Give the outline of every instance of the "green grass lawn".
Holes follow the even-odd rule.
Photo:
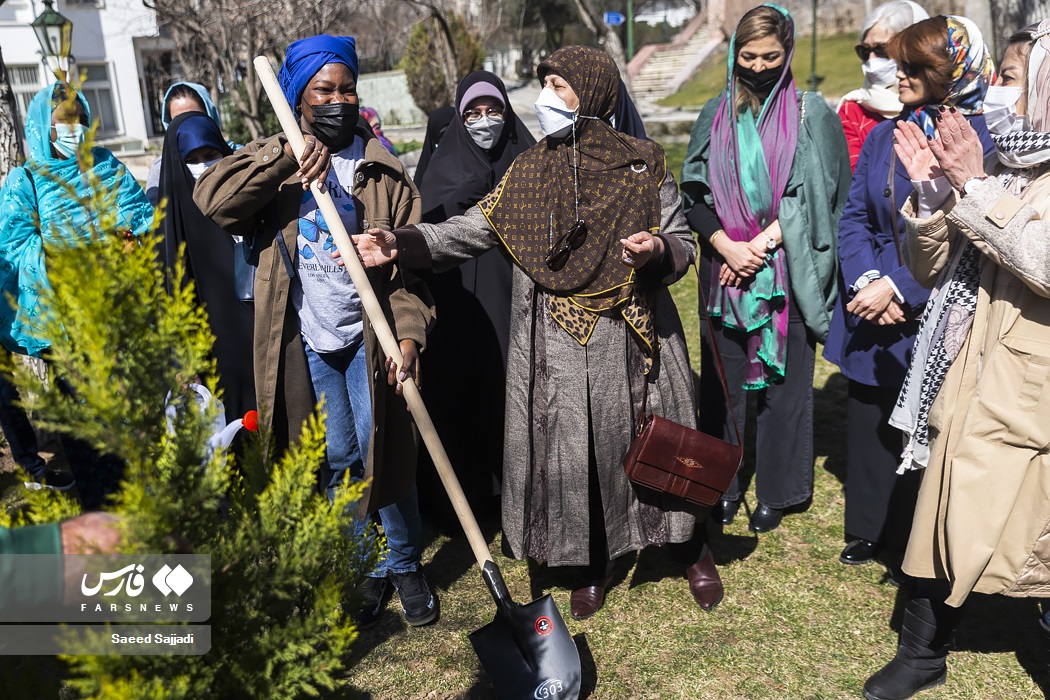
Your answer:
[[[853,50],[857,40],[856,34],[817,37],[817,75],[825,77],[819,88],[828,97],[838,97],[862,84],[861,64]],[[699,107],[711,98],[719,94],[724,87],[726,78],[726,50],[721,50],[707,60],[694,75],[678,92],[660,101],[659,105],[673,107]],[[792,68],[797,87],[804,89],[808,88],[811,60],[810,54],[811,36],[799,38],[792,63]]]
[[[582,653],[586,696],[595,700],[661,699],[771,700],[859,698],[864,680],[890,659],[895,650],[894,611],[898,596],[879,566],[846,567],[836,560],[844,543],[842,477],[845,467],[844,413],[846,382],[836,369],[818,357],[815,378],[816,469],[813,502],[807,512],[788,516],[778,531],[758,536],[746,531],[747,511],[723,531],[712,527],[712,548],[727,590],[725,600],[713,613],[705,613],[692,601],[681,569],[658,549],[622,562],[604,609],[588,621],[571,620],[568,603],[572,581],[560,573],[501,556],[498,522],[482,522],[492,552],[516,601],[527,602],[545,593],[552,594]],[[361,633],[348,660],[347,688],[336,697],[381,700],[484,700],[495,698],[466,635],[491,621],[495,609],[461,532],[442,533],[427,525],[423,563],[440,600],[441,616],[437,623],[420,629],[407,627],[394,600],[375,628]],[[1044,698],[1033,676],[1050,690],[1050,678],[1039,656],[1035,601],[973,595],[950,659],[947,685],[919,696],[924,700],[966,700]],[[699,334],[695,273],[691,271],[671,289],[685,328],[693,366],[697,366]],[[685,143],[667,143],[668,165],[678,175]],[[22,488],[10,479],[0,489],[0,504],[12,506]],[[21,660],[27,673],[39,673],[38,661]],[[443,494],[423,493],[421,499],[445,498]]]
[[[516,601],[525,602],[550,592],[583,653],[586,697],[603,700],[636,699],[820,699],[859,698],[864,680],[894,655],[897,635],[891,625],[898,593],[885,579],[882,566],[847,567],[836,560],[843,543],[844,379],[833,366],[818,358],[816,377],[816,472],[813,505],[804,513],[787,517],[778,531],[757,536],[746,531],[746,511],[721,533],[712,527],[713,550],[726,588],[726,599],[713,613],[704,613],[692,602],[681,569],[658,549],[623,563],[603,610],[586,622],[571,619],[568,603],[571,581],[553,571],[502,557],[497,523],[487,523],[492,552]],[[428,529],[424,563],[441,599],[441,619],[432,627],[408,628],[393,601],[376,628],[360,633],[348,678],[353,687],[345,696],[389,700],[495,699],[466,636],[491,620],[495,609],[461,534],[444,535]],[[974,595],[957,636],[957,650],[950,657],[947,685],[920,697],[935,700],[1018,699],[1044,697],[1031,674],[1050,686],[1050,675],[1037,673],[1036,601]],[[698,346],[695,276],[692,272],[672,288],[693,354]]]
[[[588,621],[573,621],[567,605],[572,582],[555,572],[502,557],[497,522],[482,527],[491,535],[491,550],[516,600],[523,603],[550,592],[582,651],[586,696],[598,700],[641,699],[820,699],[859,698],[864,680],[893,656],[897,634],[891,626],[898,594],[877,564],[851,568],[837,562],[843,539],[844,414],[846,382],[836,368],[818,357],[815,378],[816,471],[813,503],[807,512],[787,517],[779,530],[758,537],[746,531],[746,511],[721,533],[712,528],[713,548],[726,588],[725,601],[712,613],[704,613],[692,602],[682,571],[659,550],[646,551],[639,559],[624,562],[603,610]],[[495,698],[466,636],[491,620],[495,608],[460,533],[443,534],[428,529],[424,563],[441,599],[441,618],[436,625],[413,629],[404,624],[394,601],[376,628],[361,633],[353,652],[347,696],[389,700],[478,700]],[[951,656],[947,685],[920,697],[935,700],[1019,699],[1044,697],[1031,673],[1050,689],[1050,674],[1038,671],[1035,601],[975,595]],[[695,274],[691,272],[671,289],[683,322],[694,368],[698,361],[699,325]],[[667,142],[668,168],[678,177],[687,144]]]

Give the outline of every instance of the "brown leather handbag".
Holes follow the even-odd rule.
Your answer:
[[[712,350],[736,435],[736,445],[661,417],[653,415],[646,417],[648,378],[645,387],[641,411],[638,417],[639,431],[624,458],[624,465],[628,479],[633,483],[656,491],[681,498],[688,502],[705,506],[713,506],[730,487],[742,462],[743,455],[742,442],[738,423],[734,414],[723,364],[702,288],[700,289],[701,305],[708,329],[709,343]]]

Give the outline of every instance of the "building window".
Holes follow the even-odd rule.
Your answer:
[[[98,8],[105,8],[104,0],[65,0],[65,5],[73,7]]]
[[[113,135],[121,131],[107,65],[103,64],[85,64],[77,63],[77,67],[85,77],[81,90],[89,104],[93,121],[97,121],[100,135]]]
[[[35,94],[44,87],[40,80],[40,65],[19,66],[13,65],[7,67],[22,122],[25,123],[28,106]]]

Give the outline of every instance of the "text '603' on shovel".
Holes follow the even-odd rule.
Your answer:
[[[501,697],[507,700],[575,700],[579,695],[582,675],[578,651],[552,598],[548,594],[523,606],[513,601],[464,495],[417,387],[413,381],[403,382],[403,392],[417,426],[450,499],[497,607],[495,620],[469,636],[486,674]],[[404,363],[399,347],[330,195],[316,181],[309,184],[324,217],[384,352],[400,366]],[[295,155],[299,159],[306,145],[300,127],[283,95],[268,59],[261,56],[254,59],[254,66]]]

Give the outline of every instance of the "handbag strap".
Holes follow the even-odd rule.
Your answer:
[[[897,157],[895,149],[891,148],[891,156],[887,182],[887,186],[884,193],[890,200],[891,210],[891,225],[895,247],[899,265],[904,266],[904,261],[900,237],[899,226],[899,213],[896,206],[895,191],[895,170],[897,162]]]
[[[715,329],[707,305],[706,295],[703,289],[703,284],[698,281],[698,287],[700,299],[699,307],[705,320],[708,331],[709,345],[713,353],[718,374],[727,406],[731,417],[737,445],[743,447],[740,428],[736,418],[729,390],[722,357],[715,335]],[[642,405],[638,421],[640,430],[644,423],[647,408],[648,386],[648,378],[645,376]]]
[[[729,389],[721,353],[718,344],[715,330],[708,307],[706,295],[702,284],[698,283],[698,287],[700,298],[700,308],[705,319],[709,340],[708,344],[712,351],[726,404],[731,417],[737,445],[743,448],[743,443],[739,425],[735,413]]]

